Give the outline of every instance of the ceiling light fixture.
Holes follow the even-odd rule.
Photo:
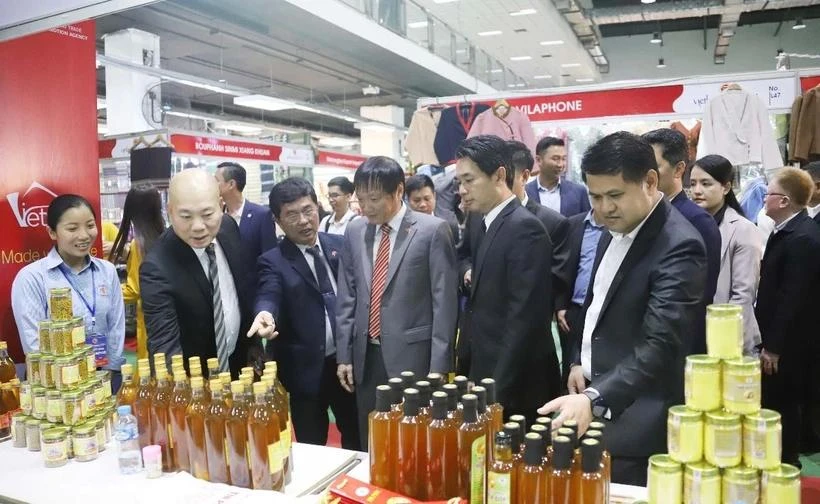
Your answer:
[[[550,46],[563,45],[565,42],[562,40],[551,40],[549,41],[542,41],[541,40],[540,45],[545,46]]]
[[[477,34],[478,36],[483,37],[501,35],[503,32],[500,30],[489,30],[491,31],[487,31],[479,32]]]
[[[652,40],[651,38],[650,43],[655,44],[661,44],[663,41],[661,32],[654,32],[653,35]]]
[[[539,75],[533,76],[533,79],[537,80],[541,80],[550,79],[553,77],[550,75],[544,74],[546,75]]]
[[[804,23],[802,18],[797,18],[797,19],[792,29],[795,30],[805,29],[806,27],[805,23]]]
[[[664,58],[659,58],[658,63],[656,66],[657,68],[662,69],[666,68],[666,66]]]
[[[236,121],[226,121],[222,122],[214,122],[212,125],[213,128],[221,130],[226,130],[249,135],[257,135],[261,133],[262,129],[261,127]]]
[[[428,21],[418,21],[416,22],[411,22],[406,25],[410,28],[416,29],[420,28],[424,28],[428,26]]]
[[[537,13],[536,9],[531,8],[527,8],[512,12],[510,12],[510,16],[516,17],[517,16],[522,16],[535,14]]]
[[[524,61],[531,60],[532,58],[532,56],[514,56],[509,58],[512,61]]]
[[[234,104],[241,106],[271,111],[294,110],[300,110],[317,113],[321,113],[313,108],[295,103],[284,99],[272,97],[265,95],[256,94],[252,95],[234,97]]]
[[[490,73],[503,73],[503,69],[500,68],[490,69]]]
[[[565,63],[560,65],[563,68],[574,68],[581,67],[581,64],[579,63]]]
[[[656,0],[641,0],[641,3],[644,4],[650,4],[655,3]]]
[[[577,77],[576,82],[581,83],[588,83],[593,82],[596,80],[593,78],[578,78]]]
[[[437,4],[441,4],[452,3],[457,1],[459,0],[434,0],[434,3]]]

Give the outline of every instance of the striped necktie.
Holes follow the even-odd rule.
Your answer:
[[[206,247],[206,251],[209,261],[209,276],[212,289],[214,326],[218,360],[220,372],[229,372],[229,359],[223,307],[219,281],[217,261],[215,254],[215,245],[212,243]]]
[[[381,334],[381,301],[385,289],[390,255],[390,237],[391,227],[384,223],[381,227],[381,237],[378,248],[372,276],[372,283],[370,297],[369,324],[369,336],[371,339],[378,340]]]

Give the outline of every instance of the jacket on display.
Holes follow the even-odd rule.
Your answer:
[[[795,101],[792,110],[789,139],[790,153],[790,159],[794,161],[808,162],[820,159],[820,109],[818,105],[820,86],[807,91],[803,96],[799,96]]]
[[[434,142],[434,148],[437,159],[443,165],[449,165],[454,159],[456,150],[467,136],[478,115],[490,108],[487,104],[463,103],[442,111]]]
[[[729,88],[708,102],[705,111],[697,151],[697,159],[709,154],[718,154],[724,156],[734,165],[740,165],[754,163],[762,163],[765,169],[772,169],[782,167],[783,163],[770,121],[767,107],[758,96],[742,90]]]
[[[697,148],[700,136],[702,125],[701,121],[696,121],[695,125],[690,129],[680,122],[676,121],[670,125],[670,129],[678,131],[685,136],[688,150],[688,155],[690,160],[693,161],[697,158]]]
[[[516,108],[507,106],[503,107],[496,106],[479,114],[469,131],[468,138],[481,135],[494,135],[506,140],[515,140],[523,143],[531,150],[534,158],[536,142],[532,126],[527,115]]]
[[[441,110],[437,110],[426,108],[415,111],[412,117],[405,143],[405,147],[407,151],[409,159],[412,165],[432,165],[439,166],[439,162],[434,149],[434,143],[441,114]]]

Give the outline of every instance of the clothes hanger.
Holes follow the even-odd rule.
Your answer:
[[[165,144],[165,146],[175,149],[174,145],[167,140],[164,135],[162,135],[158,134],[154,140],[149,144],[146,144],[150,147],[154,147],[158,145],[156,144]]]
[[[141,148],[149,148],[153,145],[147,142],[144,136],[140,135],[137,139],[134,140],[132,145],[130,149],[128,149],[132,151]],[[145,147],[140,147],[141,145]]]
[[[742,90],[741,86],[739,84],[735,83],[725,83],[721,85],[721,91],[732,90]]]

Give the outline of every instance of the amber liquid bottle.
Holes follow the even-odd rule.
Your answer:
[[[458,428],[453,419],[448,418],[447,403],[448,397],[446,393],[438,391],[433,393],[432,402],[432,419],[427,430],[427,455],[428,459],[427,500],[444,500],[458,496]]]
[[[493,436],[496,433],[501,431],[503,427],[503,406],[497,401],[496,384],[495,379],[486,378],[481,380],[480,384],[485,388],[487,396],[487,409],[490,420],[490,430]]]
[[[455,384],[446,384],[442,386],[442,391],[447,394],[447,400],[448,418],[452,419],[455,422],[456,426],[460,426],[463,422],[463,412],[459,406],[459,399],[458,390]]]
[[[464,418],[464,422],[459,428],[459,497],[466,499],[471,504],[479,504],[483,502],[485,494],[486,448],[486,438],[487,426],[479,418],[477,410],[477,397],[473,394],[465,394],[462,398],[462,403]]]
[[[515,471],[512,460],[511,446],[513,442],[509,434],[503,431],[497,433],[495,437],[493,456],[494,461],[487,474],[487,493],[486,504],[518,504],[515,494],[516,484]]]
[[[158,383],[154,395],[151,400],[151,421],[152,443],[160,446],[162,451],[162,461],[163,471],[168,472],[176,470],[173,464],[173,448],[169,410],[172,394],[172,392],[167,373],[158,377]]]
[[[214,358],[207,358],[206,365],[208,369],[208,381],[206,381],[207,386],[210,387],[210,380],[218,378],[219,372],[219,363],[217,358],[213,357]]]
[[[134,375],[134,379],[135,383],[139,384],[141,376],[145,373],[142,372],[143,368],[149,369],[147,374],[151,375],[150,374],[150,358],[138,358],[137,361],[137,370]]]
[[[418,390],[411,388],[404,389],[403,416],[399,423],[397,442],[397,473],[396,484],[398,493],[413,498],[422,499],[421,495],[426,494],[426,488],[422,492],[419,486],[426,486],[425,477],[420,471],[419,454],[426,450],[426,436],[425,425],[419,415],[420,409],[419,405],[420,401]]]
[[[222,386],[222,399],[225,403],[229,410],[232,406],[231,381],[231,374],[228,372],[220,372],[218,376]]]
[[[188,359],[189,366],[188,367],[189,374],[191,378],[198,377],[202,377],[202,365],[200,357],[194,356]]]
[[[552,453],[552,419],[548,417],[537,417],[534,426],[538,425],[543,427],[545,431],[537,431],[541,435],[543,439],[545,447],[545,453],[544,464],[547,466],[551,465]],[[536,431],[532,428],[530,429],[534,431]]]
[[[582,470],[579,487],[577,488],[576,500],[579,504],[606,504],[606,482],[602,470],[601,463],[602,447],[596,439],[588,438],[581,442]]]
[[[571,471],[573,452],[573,445],[571,439],[565,436],[559,435],[553,439],[554,452],[552,469],[549,476],[550,498],[548,504],[576,504],[572,499],[572,476]]]
[[[7,341],[0,341],[0,383],[4,383],[9,382],[16,377],[16,368],[14,363],[8,354]]]
[[[513,479],[513,489],[517,489],[517,475],[523,460],[521,451],[521,447],[523,444],[523,435],[521,431],[521,426],[516,422],[509,422],[504,425],[502,431],[509,437],[511,445],[510,448],[511,458],[511,462],[513,465],[513,471],[512,475]]]
[[[390,378],[387,385],[390,387],[391,391],[390,398],[391,396],[391,407],[392,411],[397,412],[401,417],[403,413],[402,403],[403,399],[403,389],[404,391],[403,380],[397,377],[395,378]]]
[[[275,409],[280,420],[280,428],[285,431],[282,437],[283,448],[286,450],[288,457],[285,467],[285,485],[290,484],[294,467],[293,461],[292,438],[293,429],[289,403],[289,394],[281,382],[278,378],[278,365],[276,361],[270,361],[265,363],[265,372],[273,378],[273,387],[274,397],[278,403]]]
[[[461,404],[463,396],[469,392],[468,389],[469,381],[467,377],[462,375],[454,376],[453,384],[456,385],[458,392],[458,400]]]
[[[254,403],[250,410],[247,423],[248,447],[252,485],[256,489],[283,491],[285,486],[284,479],[284,468],[283,464],[284,456],[280,439],[280,428],[278,418],[272,407],[268,403],[266,385],[261,382],[253,383]]]
[[[430,383],[432,392],[440,391],[441,388],[445,383],[443,375],[439,373],[429,373],[425,379],[426,381]]]
[[[213,482],[230,484],[230,476],[227,465],[225,423],[229,409],[225,403],[221,381],[217,378],[210,381],[211,393],[211,401],[205,419],[205,434],[209,480]]]
[[[186,423],[187,410],[192,398],[192,394],[184,370],[175,375],[175,385],[169,406],[171,429],[169,442],[173,445],[173,464],[175,468],[191,473],[191,468],[189,446]]]
[[[541,461],[539,466],[542,468],[545,479],[545,487],[547,492],[549,492],[548,480],[546,476],[551,469],[550,460],[552,459],[548,455],[547,442],[551,448],[551,436],[548,429],[544,424],[536,423],[531,426],[531,430],[530,434],[535,434],[539,436]],[[526,456],[527,437],[525,436],[524,450],[522,463],[518,470],[520,475],[523,468],[526,463]]]
[[[150,370],[146,368],[140,368],[140,386],[133,407],[134,414],[137,419],[140,448],[154,444],[153,443],[151,416],[151,404],[155,389],[151,384],[151,378]]]
[[[400,373],[400,377],[403,382],[403,388],[405,389],[409,388],[413,388],[416,380],[415,375],[412,371],[404,371]]]
[[[419,408],[420,412],[419,415],[425,419],[428,424],[431,416],[431,410],[432,388],[429,382],[423,380],[415,383],[414,388],[419,391]]]
[[[166,354],[161,352],[160,352],[153,355],[154,371],[152,380],[152,384],[155,388],[158,382],[158,378],[165,375],[168,371],[166,361]]]
[[[123,382],[117,394],[117,405],[130,405],[133,412],[134,409],[134,403],[136,399],[138,390],[137,384],[134,381],[133,365],[129,364],[122,364],[121,369]]]
[[[375,410],[368,414],[369,437],[368,441],[370,472],[370,482],[379,487],[390,490],[395,486],[396,462],[396,443],[397,437],[393,435],[393,417],[390,404],[391,388],[385,384],[376,387],[376,399]]]
[[[284,399],[276,393],[275,382],[272,374],[263,375],[262,381],[265,385],[267,390],[266,395],[269,404],[279,420],[281,448],[282,452],[285,481],[285,485],[290,483],[292,476],[292,464],[291,433],[287,422],[288,414],[283,404]]]
[[[192,393],[191,401],[186,410],[186,416],[187,436],[191,473],[197,479],[209,480],[207,458],[207,450],[205,436],[205,419],[209,406],[209,399],[204,389],[204,381],[202,377],[192,377],[191,381]]]
[[[231,390],[233,398],[233,403],[226,421],[226,434],[228,462],[231,484],[243,488],[252,488],[248,456],[248,446],[247,425],[249,410],[244,384],[239,380],[231,382]]]
[[[601,451],[601,472],[605,480],[606,502],[609,502],[609,492],[611,481],[611,454],[607,451],[602,432],[598,430],[588,430],[585,434],[585,439],[595,439],[600,443]],[[603,423],[599,422],[593,422],[589,425],[595,424],[597,428],[605,428]]]
[[[544,504],[549,494],[548,483],[548,476],[543,465],[544,441],[541,435],[533,432],[526,434],[524,440],[524,448],[523,462],[517,473],[517,485],[516,490],[517,502],[521,504]]]

